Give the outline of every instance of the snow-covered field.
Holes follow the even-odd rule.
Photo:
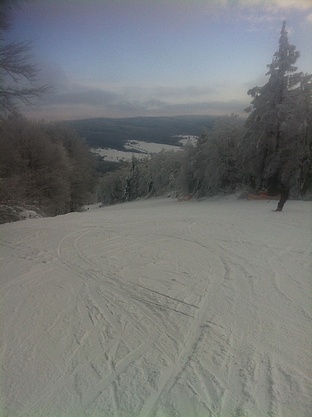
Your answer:
[[[202,201],[177,202],[171,199],[145,200],[103,208],[91,207],[88,211],[51,218],[27,220],[0,226],[1,261],[0,278],[0,328],[1,401],[2,415],[18,417],[35,416],[54,417],[81,416],[230,417],[306,417],[311,416],[312,360],[312,301],[311,296],[312,202],[288,201],[283,213],[273,213],[276,202],[237,200],[233,198],[219,198]]]
[[[133,156],[139,159],[145,158],[153,153],[158,153],[162,151],[178,151],[182,149],[186,144],[191,143],[196,143],[198,137],[194,136],[189,136],[179,135],[180,139],[181,146],[176,146],[172,145],[149,142],[139,141],[128,141],[125,146],[128,152],[124,151],[120,151],[115,149],[109,148],[93,148],[92,151],[96,153],[105,158],[105,160],[117,162],[122,160],[127,161],[131,160]]]

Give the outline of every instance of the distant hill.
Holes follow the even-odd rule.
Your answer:
[[[210,130],[216,120],[216,116],[177,116],[175,117],[142,117],[117,119],[109,118],[98,118],[69,121],[66,123],[74,128],[79,136],[85,139],[89,146],[95,148],[109,148],[126,151],[124,145],[131,140],[157,143],[173,145],[179,145],[179,135],[190,136],[200,136],[202,132],[206,129]]]

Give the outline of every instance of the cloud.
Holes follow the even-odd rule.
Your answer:
[[[180,86],[158,85],[152,86],[146,86],[131,86],[123,87],[118,90],[120,94],[131,97],[134,96],[142,100],[148,100],[151,96],[155,100],[175,101],[192,100],[197,100],[202,99],[208,96],[216,95],[218,93],[217,89],[207,86],[196,86],[192,85]]]
[[[211,100],[213,101],[208,101],[189,103],[188,102],[177,104],[173,104],[163,103],[160,108],[161,112],[165,112],[165,114],[173,115],[178,114],[182,115],[189,114],[199,115],[204,114],[215,115],[228,114],[233,112],[236,113],[242,113],[245,103],[238,100],[222,101]]]
[[[274,11],[272,10],[283,9],[307,10],[312,9],[311,0],[239,0],[238,4],[243,7],[252,7],[263,6],[269,10]]]
[[[186,115],[192,114],[196,115],[205,114],[218,115],[234,113],[241,113],[248,103],[248,97],[245,101],[226,99],[222,99],[218,100],[209,98],[209,92],[215,91],[206,86],[202,94],[198,87],[174,88],[170,88],[162,87],[158,89],[154,87],[149,91],[151,94],[141,91],[141,97],[139,100],[135,94],[116,92],[106,90],[96,89],[77,86],[71,86],[71,91],[60,92],[40,99],[36,106],[22,110],[29,117],[35,119],[58,120],[63,120],[98,117],[114,117],[119,118],[126,117],[149,116],[163,116]]]
[[[311,13],[307,16],[306,20],[311,23],[312,23],[312,13]]]
[[[294,13],[298,13],[304,19],[306,19],[306,15],[309,10],[312,14],[312,4],[311,0],[235,0],[228,0],[228,8],[234,18],[247,22],[251,31],[254,32],[262,31],[265,24],[267,32],[268,29],[275,30],[277,22],[281,22],[283,20],[287,20],[294,17]],[[309,17],[307,20],[310,21]]]
[[[79,91],[79,89],[76,91],[66,92],[62,93],[60,92],[50,96],[49,98],[46,98],[47,102],[52,105],[58,104],[77,105],[85,105],[97,107],[105,106],[113,104],[118,99],[119,95],[109,91],[93,90]]]
[[[288,8],[300,10],[307,10],[312,8],[311,1],[309,0],[273,0],[273,3],[276,4],[277,7],[284,8]]]

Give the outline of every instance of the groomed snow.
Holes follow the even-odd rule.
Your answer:
[[[221,198],[202,201],[177,202],[171,199],[145,200],[44,219],[30,219],[0,226],[1,259],[0,280],[0,315],[1,415],[8,417],[126,416],[237,417],[311,417],[312,358],[311,263],[312,202],[288,201],[282,213],[271,212],[277,201],[250,201]]]

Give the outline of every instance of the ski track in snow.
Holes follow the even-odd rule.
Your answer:
[[[112,416],[161,417],[165,416],[258,417],[308,417],[311,413],[312,363],[311,258],[312,206],[310,202],[288,201],[283,213],[272,213],[273,202],[256,201],[252,202],[224,198],[181,203],[167,199],[145,200],[47,219],[35,219],[0,226],[0,251],[1,324],[0,355],[1,375],[0,406],[5,417],[48,416]]]

